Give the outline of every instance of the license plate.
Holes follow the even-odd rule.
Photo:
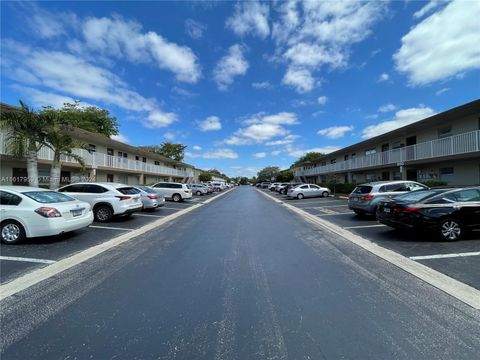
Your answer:
[[[382,210],[386,213],[391,213],[391,209],[389,208],[385,208]]]
[[[83,210],[84,209],[74,209],[76,210],[71,210],[72,215],[73,217],[80,216],[82,214]]]

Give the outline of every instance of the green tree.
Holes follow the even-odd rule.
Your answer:
[[[281,182],[288,182],[292,180],[293,180],[294,176],[293,172],[289,170],[283,170],[278,173],[276,177],[276,181]]]
[[[294,162],[292,166],[294,166],[305,162],[314,161],[318,159],[324,155],[323,153],[317,152],[307,152],[307,153]]]
[[[199,175],[199,180],[202,182],[207,182],[212,180],[212,174],[208,172],[204,172]]]
[[[139,148],[145,151],[151,152],[167,157],[173,160],[181,162],[184,158],[185,150],[188,146],[178,143],[164,142],[160,145],[144,146]]]
[[[241,177],[239,181],[237,182],[240,183],[242,185],[246,185],[249,181],[247,177]]]
[[[0,127],[5,130],[6,136],[7,147],[14,157],[26,158],[27,162],[27,166],[28,182],[30,186],[38,187],[38,152],[46,143],[47,124],[44,118],[40,116],[37,112],[30,108],[20,99],[20,108],[16,109],[6,109],[1,112],[0,121]]]
[[[270,167],[266,167],[258,172],[257,175],[258,181],[270,181],[276,179],[277,175],[280,171],[279,167],[273,166],[268,166]]]
[[[63,107],[59,109],[55,109],[52,107],[43,107],[43,110],[48,112],[53,111],[61,116],[62,122],[72,124],[76,127],[92,132],[101,134],[107,137],[111,137],[113,135],[118,135],[119,131],[119,126],[117,120],[114,116],[111,116],[108,110],[103,109],[93,106],[82,106],[80,101],[76,101],[73,103],[64,103]]]

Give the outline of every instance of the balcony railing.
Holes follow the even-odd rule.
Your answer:
[[[193,171],[186,171],[172,168],[167,166],[150,164],[135,160],[94,152],[91,153],[84,149],[74,149],[74,153],[82,157],[87,167],[96,168],[101,167],[131,171],[149,173],[165,176],[186,177],[193,177]],[[54,153],[50,148],[42,147],[37,155],[40,160],[53,160]],[[0,153],[8,155],[8,151],[4,133],[0,133]],[[67,156],[61,156],[61,161],[68,163],[78,163],[74,158]]]
[[[434,158],[476,152],[480,151],[480,130],[470,132],[461,134],[404,147],[383,152],[372,154],[322,166],[318,166],[308,169],[295,171],[295,176],[312,176],[330,173],[342,172],[359,169],[377,166],[399,164],[410,161]]]

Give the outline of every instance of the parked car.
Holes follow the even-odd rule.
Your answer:
[[[348,207],[358,215],[363,215],[367,214],[371,215],[375,215],[378,204],[383,199],[402,194],[412,191],[429,189],[427,186],[417,182],[409,181],[381,181],[377,182],[372,182],[359,185],[355,188],[349,196],[348,203]]]
[[[288,190],[287,196],[291,198],[303,199],[309,197],[326,197],[330,195],[330,189],[323,187],[321,187],[315,184],[304,184],[296,187],[292,187],[292,188]]]
[[[192,190],[192,193],[198,196],[204,195],[208,194],[208,187],[203,184],[190,184],[186,185]]]
[[[273,183],[267,188],[271,191],[275,191],[276,187],[280,185],[280,183]]]
[[[279,193],[281,193],[280,189],[281,190],[282,189],[290,183],[281,183],[279,184],[275,187],[275,191]]]
[[[260,186],[262,188],[266,189],[270,187],[271,183],[269,182],[262,182]]]
[[[115,216],[119,216],[130,215],[134,212],[142,210],[143,206],[140,195],[134,187],[123,184],[107,182],[96,182],[94,183],[86,182],[71,184],[60,188],[56,190],[82,201],[88,202],[93,210],[95,220],[99,222],[108,222]]]
[[[279,189],[279,193],[282,194],[287,195],[289,189],[293,188],[300,185],[302,185],[305,183],[288,183],[286,186],[282,187]]]
[[[396,228],[429,230],[436,231],[443,240],[452,241],[461,239],[468,230],[476,229],[480,229],[480,186],[456,189],[432,189],[416,191],[402,195],[397,196],[391,199],[385,199],[379,202],[376,214],[377,220],[386,225]]]
[[[192,191],[188,188],[186,184],[170,182],[160,182],[153,185],[152,187],[157,193],[157,194],[161,195],[165,197],[165,199],[171,200],[175,202],[179,202],[192,197]]]
[[[153,209],[164,206],[165,202],[165,200],[164,196],[158,194],[155,190],[150,187],[146,186],[135,186],[135,189],[138,189],[139,193],[140,193],[141,199],[143,205],[143,209],[146,210]]]
[[[214,191],[223,191],[225,188],[225,184],[226,183],[213,181],[210,183],[214,189]]]
[[[20,242],[27,238],[56,235],[80,229],[89,226],[93,221],[93,214],[90,206],[87,202],[80,201],[70,196],[57,192],[34,187],[22,186],[2,186],[0,193],[1,231],[1,239],[4,244],[15,244]]]

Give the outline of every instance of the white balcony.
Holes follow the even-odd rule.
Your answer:
[[[480,130],[470,132],[461,134],[404,147],[383,152],[377,153],[322,166],[318,166],[308,169],[295,171],[295,176],[313,176],[330,173],[343,172],[365,168],[388,165],[398,165],[405,162],[457,155],[471,153],[480,151]]]
[[[97,168],[116,169],[137,172],[149,173],[162,176],[187,177],[194,177],[193,171],[186,171],[172,168],[167,166],[150,164],[135,160],[113,156],[101,153],[93,152],[91,153],[83,149],[74,149],[74,153],[82,157],[87,167],[92,168]],[[46,147],[42,147],[38,154],[38,158],[41,160],[48,160],[52,161],[54,154],[52,150]],[[9,155],[5,140],[5,133],[0,133],[0,154]],[[63,156],[61,157],[62,163],[79,163],[71,157]]]

